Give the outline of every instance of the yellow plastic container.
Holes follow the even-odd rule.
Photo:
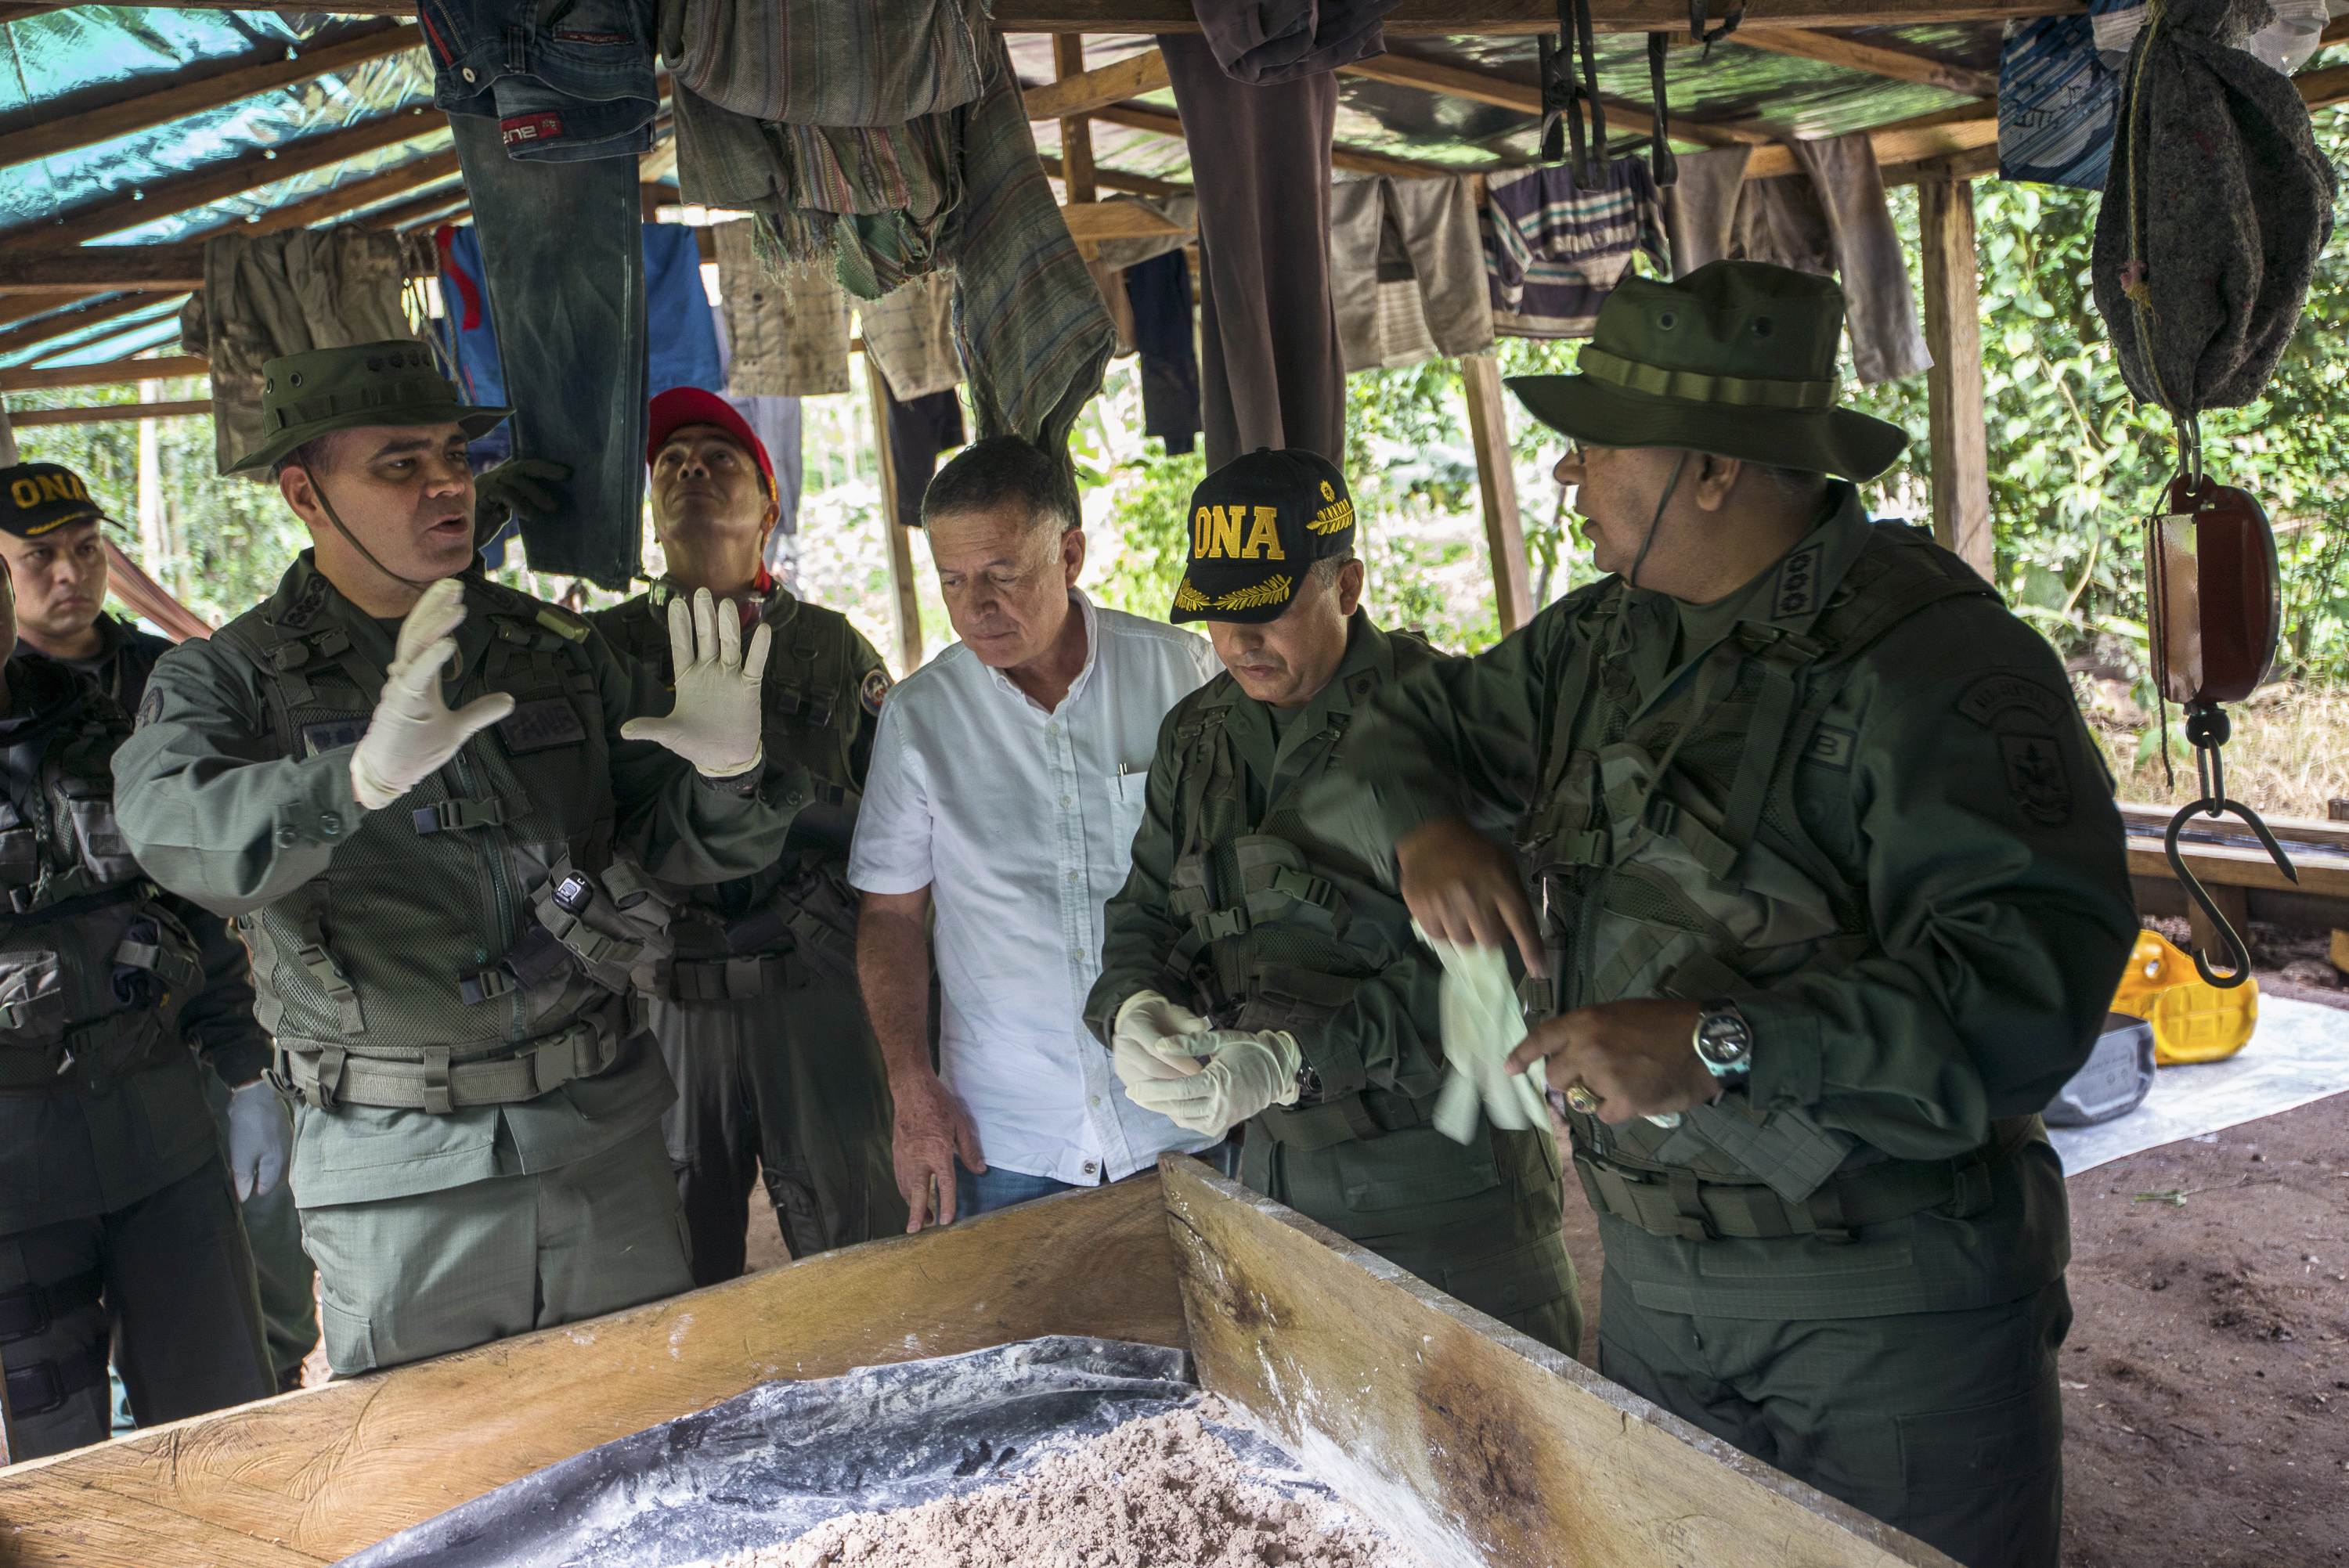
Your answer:
[[[2164,1066],[2221,1060],[2238,1052],[2251,1040],[2258,1017],[2258,986],[2254,977],[2233,988],[2214,987],[2202,979],[2189,956],[2158,933],[2142,930],[2111,1006],[2115,1012],[2146,1019],[2153,1027],[2158,1064]]]

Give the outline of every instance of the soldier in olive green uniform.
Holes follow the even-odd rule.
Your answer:
[[[1433,935],[1519,948],[1536,1025],[1506,1066],[1538,1063],[1569,1114],[1580,1181],[1599,1218],[1606,1255],[1599,1354],[1603,1373],[1715,1435],[1980,1568],[2054,1568],[2061,1507],[2059,1347],[2068,1326],[2068,1222],[2061,1169],[2034,1114],[2085,1058],[2135,932],[2117,812],[2056,658],[1970,570],[1911,528],[1868,522],[1854,488],[1899,455],[1899,430],[1833,406],[1843,297],[1831,282],[1752,263],[1721,263],[1671,284],[1630,279],[1609,295],[1577,375],[1512,382],[1535,415],[1578,443],[1561,466],[1609,577],[1560,601],[1489,654],[1398,681],[1360,728],[1350,790],[1316,802],[1358,844],[1393,845],[1403,895]],[[1476,830],[1514,828],[1516,855]]]
[[[1112,1050],[1130,1098],[1193,1130],[1216,1137],[1245,1121],[1240,1179],[1466,1302],[1571,1356],[1581,1335],[1574,1272],[1561,1240],[1561,1162],[1551,1133],[1476,1127],[1464,1147],[1434,1130],[1432,1113],[1444,1067],[1436,1016],[1440,969],[1372,861],[1330,841],[1299,813],[1309,789],[1360,764],[1354,719],[1383,686],[1439,661],[1418,637],[1380,630],[1358,606],[1362,585],[1351,503],[1337,469],[1311,452],[1257,450],[1209,475],[1194,491],[1191,560],[1171,618],[1206,621],[1226,672],[1171,710],[1162,727],[1127,885],[1107,906],[1102,971],[1086,1007],[1091,1028]]]
[[[136,713],[155,663],[174,645],[103,611],[110,576],[99,527],[109,521],[79,476],[57,465],[26,465],[24,475],[10,478],[0,514],[0,552],[17,593],[16,655],[53,661],[89,678],[127,714]],[[233,1172],[257,1278],[273,1367],[281,1387],[297,1387],[303,1363],[318,1340],[313,1266],[302,1246],[298,1217],[289,1184],[280,1179],[257,1189],[249,1171]],[[205,1074],[205,1092],[224,1144],[231,1136],[232,1089],[214,1073]],[[21,478],[44,500],[28,509],[13,504]],[[198,915],[208,925],[219,924],[216,916]]]
[[[275,1183],[285,1171],[288,1130],[261,1078],[268,1048],[254,1024],[245,954],[220,923],[149,883],[116,829],[109,757],[129,734],[129,717],[84,678],[48,660],[0,660],[0,865],[7,903],[0,916],[0,1349],[14,1459],[42,1456],[102,1440],[109,1434],[109,1337],[136,1418],[143,1425],[191,1416],[274,1392],[249,1253],[200,1075],[198,1056],[268,1114],[233,1119],[229,1156]],[[0,526],[38,524],[60,504],[15,505],[8,482],[54,465],[0,469]],[[13,595],[0,573],[0,649],[14,643]]]
[[[653,399],[648,427],[651,509],[669,573],[647,594],[590,618],[613,644],[664,685],[670,680],[666,606],[698,586],[752,605],[773,640],[762,691],[768,766],[805,765],[815,799],[796,820],[784,855],[756,875],[698,890],[679,903],[670,927],[674,954],[652,975],[647,1016],[679,1090],[664,1126],[691,1236],[695,1283],[714,1284],[742,1273],[749,1194],[761,1173],[784,1241],[795,1258],[903,1231],[906,1216],[890,1163],[887,1083],[854,979],[856,901],[843,881],[846,852],[888,676],[878,653],[839,613],[802,601],[774,583],[761,563],[762,543],[778,513],[771,462],[753,430],[725,400],[699,388],[673,388]]]
[[[675,1187],[657,1123],[673,1093],[659,1055],[627,1014],[628,971],[657,956],[666,911],[637,871],[696,885],[750,873],[775,858],[803,784],[761,775],[757,700],[767,636],[753,636],[747,668],[734,612],[704,596],[671,606],[678,679],[672,715],[635,717],[634,673],[583,620],[486,581],[474,564],[474,490],[465,445],[505,411],[464,407],[417,343],[385,343],[290,356],[265,367],[266,442],[239,466],[269,467],[315,540],[266,603],[156,667],[134,737],[117,758],[126,834],[151,875],[240,923],[254,952],[263,1020],[275,1036],[279,1082],[299,1099],[293,1181],[322,1287],[327,1357],[338,1374],[360,1372],[628,1305],[690,1284]]]

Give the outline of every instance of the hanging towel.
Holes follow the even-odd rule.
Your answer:
[[[1865,132],[1833,139],[1791,143],[1791,150],[1821,200],[1847,303],[1846,319],[1856,374],[1862,383],[1874,384],[1915,374],[1930,367],[1932,360],[1920,331],[1907,262],[1890,216],[1872,142]]]
[[[1144,435],[1160,437],[1169,456],[1192,452],[1200,422],[1200,387],[1189,264],[1179,248],[1124,271],[1124,289],[1133,315],[1135,342],[1139,355]]]
[[[1328,269],[1331,155],[1337,97],[1335,77],[1325,73],[1264,88],[1241,85],[1226,76],[1202,38],[1167,35],[1158,39],[1188,137],[1197,202],[1201,263],[1201,418],[1210,470],[1257,447],[1302,448],[1343,466],[1344,377]]]
[[[719,273],[721,315],[732,354],[726,387],[730,396],[818,396],[849,392],[852,385],[849,368],[850,321],[847,301],[829,278],[811,263],[792,263],[777,270],[758,253],[755,222],[731,222],[712,227]]]
[[[964,377],[953,338],[954,278],[952,273],[935,273],[908,283],[879,300],[864,304],[857,312],[865,352],[884,372],[892,389],[903,387],[908,399],[955,388]]]
[[[1578,187],[1568,165],[1545,165],[1488,180],[1485,215],[1485,256],[1495,329],[1503,335],[1541,338],[1589,336],[1600,304],[1640,255],[1661,274],[1671,274],[1669,246],[1656,186],[1645,159],[1627,156],[1609,163],[1604,187],[1587,191]]]
[[[1455,357],[1490,348],[1495,329],[1472,181],[1465,175],[1397,180],[1384,176],[1340,182],[1331,191],[1330,263],[1333,302],[1344,365],[1348,371],[1415,364],[1438,356]]]
[[[392,233],[345,224],[324,230],[295,230],[256,237],[233,230],[208,240],[204,250],[203,344],[209,360],[218,467],[222,473],[264,438],[262,411],[263,365],[270,358],[320,348],[417,336],[401,305],[404,272],[399,239]]]
[[[1678,181],[1662,192],[1674,276],[1682,276],[1712,262],[1729,258],[1733,254],[1733,228],[1752,147],[1740,145],[1677,157]]]

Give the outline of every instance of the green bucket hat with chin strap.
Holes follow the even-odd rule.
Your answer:
[[[479,438],[512,413],[512,408],[465,405],[454,385],[438,372],[429,347],[415,340],[392,340],[310,351],[267,360],[264,367],[263,442],[224,470],[231,473],[265,469],[316,437],[346,428],[458,424],[469,438]]]
[[[1837,405],[1838,358],[1845,311],[1843,290],[1831,279],[1759,263],[1722,260],[1672,282],[1627,276],[1604,301],[1575,374],[1513,377],[1506,383],[1538,420],[1575,440],[1611,448],[1676,447],[1862,481],[1883,472],[1901,454],[1909,438],[1899,427]]]

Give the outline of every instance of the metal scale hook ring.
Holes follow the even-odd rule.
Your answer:
[[[2180,834],[2189,819],[2199,814],[2213,819],[2231,814],[2251,828],[2284,877],[2296,884],[2298,872],[2261,817],[2250,806],[2227,797],[2220,748],[2230,737],[2231,727],[2224,712],[2214,705],[2189,705],[2185,725],[2188,740],[2194,749],[2201,798],[2185,805],[2171,818],[2165,834],[2165,853],[2172,872],[2217,932],[2227,959],[2227,969],[2214,969],[2205,954],[2198,950],[2191,956],[2204,981],[2220,989],[2239,986],[2251,976],[2251,961],[2245,937],[2238,933],[2187,863],[2179,850]]]

